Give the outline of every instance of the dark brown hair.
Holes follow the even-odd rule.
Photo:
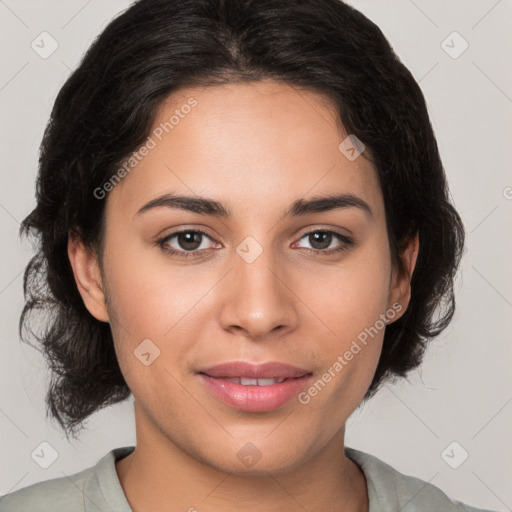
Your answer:
[[[23,340],[36,339],[49,363],[53,375],[47,394],[48,410],[68,432],[74,432],[87,417],[99,409],[127,398],[130,392],[121,373],[114,350],[110,325],[96,320],[85,307],[76,286],[67,254],[68,235],[77,232],[88,247],[101,249],[102,225],[106,200],[100,200],[94,192],[112,177],[120,164],[148,138],[158,108],[169,95],[181,88],[272,79],[324,94],[335,104],[343,128],[363,142],[377,170],[384,198],[390,246],[395,261],[399,261],[401,243],[418,232],[421,246],[412,282],[412,299],[403,317],[386,327],[381,358],[365,399],[369,399],[387,378],[404,375],[420,364],[426,344],[449,324],[454,312],[454,276],[460,261],[464,237],[462,222],[450,202],[444,171],[422,92],[408,69],[403,65],[378,27],[358,11],[339,0],[139,0],[113,20],[92,44],[79,65],[63,85],[57,97],[40,148],[36,207],[22,223],[21,233],[36,235],[39,249],[25,270],[24,287],[26,302],[19,324]],[[37,315],[39,328],[33,328]]]

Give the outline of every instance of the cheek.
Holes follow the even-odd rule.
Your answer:
[[[332,428],[344,423],[361,401],[371,383],[381,353],[386,324],[381,318],[388,310],[390,263],[386,245],[382,245],[367,251],[362,251],[352,260],[347,259],[344,265],[324,271],[309,282],[309,300],[315,304],[314,311],[330,329],[321,329],[324,334],[320,335],[316,332],[317,346],[309,348],[313,351],[311,358],[322,364],[322,370],[310,387],[299,397],[299,401],[311,412],[312,417],[321,422],[323,418],[330,418]],[[303,293],[307,293],[307,283],[304,283]],[[323,288],[318,287],[324,282]],[[315,280],[316,287],[312,287]]]
[[[317,401],[317,405],[329,408],[336,402],[346,404],[336,414],[343,414],[357,405],[371,382],[380,356],[386,323],[381,318],[388,311],[389,285],[391,266],[390,257],[386,238],[380,243],[373,244],[345,259],[342,264],[335,267],[326,267],[314,275],[304,276],[301,292],[305,302],[312,305],[311,310],[323,323],[313,322],[321,328],[315,331],[318,345],[310,347],[315,353],[310,356],[321,363],[326,374],[323,380],[330,391],[322,394],[323,398]],[[321,382],[317,389],[323,389]]]
[[[106,260],[107,284],[114,312],[133,339],[150,338],[161,339],[189,314],[194,305],[207,293],[212,284],[212,280],[204,269],[172,265],[156,248],[150,249],[134,246],[129,250],[121,252],[113,249],[108,253],[108,260]]]
[[[109,310],[116,354],[126,381],[134,396],[143,403],[152,403],[156,408],[163,398],[156,390],[172,390],[173,399],[187,401],[167,370],[176,367],[176,361],[186,365],[192,343],[199,336],[195,336],[194,325],[200,325],[194,318],[194,306],[212,285],[198,276],[191,280],[189,275],[181,269],[177,269],[148,258],[148,255],[134,249],[123,252],[112,250],[105,253],[105,269],[107,289],[110,301]]]
[[[364,329],[372,326],[388,308],[389,288],[391,268],[389,252],[384,240],[383,243],[369,245],[362,250],[352,253],[337,265],[333,266],[317,266],[316,272],[303,272],[297,282],[299,293],[311,305],[311,309],[319,318],[323,320],[329,329],[322,329],[327,333],[326,340],[332,340],[331,346],[338,349],[345,344],[359,335]]]

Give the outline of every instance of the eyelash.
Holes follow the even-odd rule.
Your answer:
[[[197,257],[196,254],[201,251],[196,250],[192,251],[178,251],[165,245],[169,240],[182,233],[199,233],[211,239],[212,239],[206,232],[200,229],[187,229],[174,232],[161,239],[157,240],[156,244],[163,250],[169,254],[184,258]],[[317,229],[304,233],[299,240],[300,240],[309,235],[316,233],[325,233],[332,234],[344,243],[339,247],[327,250],[311,249],[306,248],[306,250],[325,255],[331,255],[335,253],[339,253],[347,250],[354,243],[353,240],[346,236],[331,230],[325,230]]]

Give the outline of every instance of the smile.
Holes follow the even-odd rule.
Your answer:
[[[250,412],[262,412],[274,410],[284,405],[299,394],[308,384],[311,377],[312,376],[308,375],[296,378],[291,378],[278,382],[274,379],[253,379],[221,378],[212,377],[205,374],[198,374],[201,381],[213,396],[232,408]]]

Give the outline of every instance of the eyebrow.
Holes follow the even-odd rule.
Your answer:
[[[289,208],[285,211],[281,218],[288,218],[330,211],[337,209],[356,208],[361,210],[371,217],[373,213],[369,205],[362,199],[352,194],[347,193],[345,194],[325,195],[317,196],[307,199],[299,199],[293,202]],[[150,210],[162,207],[180,209],[200,214],[219,218],[228,219],[232,217],[232,213],[230,208],[215,200],[203,197],[181,196],[168,193],[156,198],[143,205],[136,213],[135,216],[139,215]]]

